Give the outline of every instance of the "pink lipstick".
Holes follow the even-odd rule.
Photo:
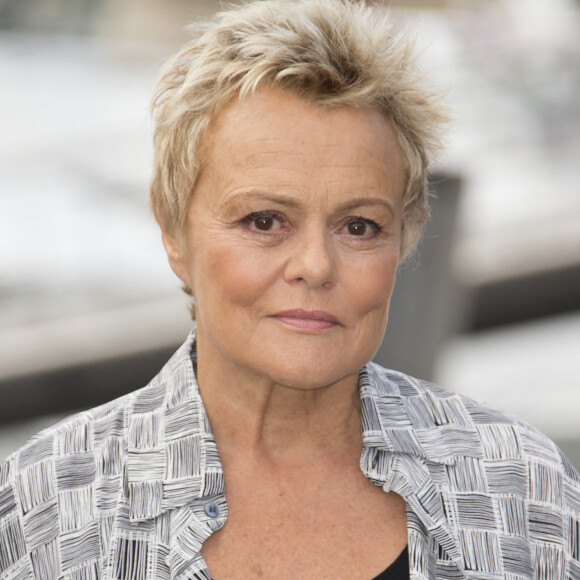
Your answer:
[[[279,312],[271,316],[284,324],[292,327],[303,332],[311,333],[320,332],[341,324],[339,320],[333,315],[327,312],[318,310],[291,309]]]

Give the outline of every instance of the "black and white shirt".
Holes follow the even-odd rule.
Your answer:
[[[5,580],[150,580],[211,578],[199,550],[206,539],[226,522],[227,514],[222,467],[194,375],[195,337],[194,332],[147,387],[98,408],[74,416],[40,433],[0,466],[0,579]],[[360,382],[364,445],[360,466],[366,477],[386,491],[394,490],[407,501],[409,559],[411,579],[580,579],[580,476],[552,442],[536,430],[510,416],[453,393],[370,363],[361,371]]]

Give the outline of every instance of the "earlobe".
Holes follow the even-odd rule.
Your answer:
[[[162,232],[162,242],[166,252],[170,266],[173,271],[182,282],[188,286],[190,286],[190,284],[186,262],[182,244],[178,238],[163,231]]]

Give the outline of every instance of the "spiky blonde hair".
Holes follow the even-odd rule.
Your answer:
[[[194,191],[200,168],[200,143],[211,122],[232,99],[243,98],[261,86],[272,85],[288,90],[310,102],[325,107],[375,107],[388,119],[395,131],[406,160],[407,181],[404,199],[401,259],[409,255],[416,247],[429,214],[427,176],[434,154],[439,149],[441,124],[447,118],[437,94],[429,88],[415,62],[412,42],[402,35],[391,35],[391,19],[384,9],[346,0],[264,0],[241,5],[217,14],[200,36],[186,44],[166,65],[156,88],[152,108],[155,122],[154,143],[154,169],[150,185],[151,208],[162,229],[172,235],[183,231],[188,203]]]

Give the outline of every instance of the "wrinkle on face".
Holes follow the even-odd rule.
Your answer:
[[[320,108],[281,90],[262,90],[221,112],[204,139],[204,166],[187,214],[184,248],[177,271],[194,292],[198,325],[198,376],[204,397],[220,397],[221,405],[250,403],[246,408],[262,425],[271,424],[275,415],[313,417],[335,397],[348,403],[334,407],[352,409],[359,369],[374,355],[383,337],[398,262],[406,163],[389,122],[375,109]],[[290,309],[329,311],[341,324],[319,333],[302,333],[278,321],[275,313]],[[278,212],[284,221],[282,229],[265,234],[253,229],[248,216],[260,211]],[[382,224],[378,235],[358,240],[345,229],[345,220],[361,217]]]

